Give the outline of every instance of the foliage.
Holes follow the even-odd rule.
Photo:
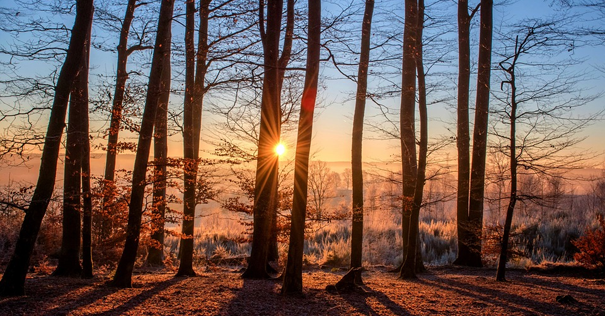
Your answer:
[[[574,258],[579,262],[585,265],[590,266],[598,267],[601,269],[605,270],[605,219],[602,215],[598,217],[599,227],[591,229],[589,228],[585,231],[584,235],[579,238],[572,243],[579,249],[579,252],[575,254]]]

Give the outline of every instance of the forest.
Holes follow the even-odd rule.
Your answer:
[[[605,148],[602,140],[605,112],[605,3],[600,0],[544,0],[527,2],[500,0],[181,0],[3,0],[0,9],[0,315],[144,314],[149,315],[459,315],[477,314],[536,315],[605,315]]]

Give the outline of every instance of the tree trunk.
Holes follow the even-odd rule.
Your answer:
[[[161,93],[159,99],[158,111],[155,118],[154,149],[153,203],[152,212],[152,230],[151,237],[153,244],[149,249],[147,260],[148,264],[154,266],[164,266],[163,259],[164,236],[166,201],[167,179],[167,159],[168,143],[167,130],[168,106],[170,95],[171,76],[170,47],[162,74]]]
[[[117,72],[110,124],[108,139],[104,180],[103,202],[102,200],[103,214],[101,226],[102,239],[106,239],[110,235],[113,228],[109,216],[112,211],[111,203],[114,201],[115,189],[114,185],[116,164],[118,139],[122,117],[123,103],[126,81],[128,77],[127,68],[128,50],[127,52],[129,30],[134,16],[137,0],[129,0],[120,33],[119,43],[117,49]]]
[[[280,57],[278,62],[279,66],[279,90],[280,112],[280,124],[278,133],[281,135],[281,127],[283,116],[281,112],[281,96],[285,72],[291,57],[292,42],[293,38],[294,18],[294,8],[295,0],[287,0],[286,23],[285,35],[283,45],[281,57]],[[272,226],[268,257],[268,261],[277,261],[279,257],[277,240],[278,234],[278,216],[277,211],[279,203],[279,180],[274,192],[276,199],[272,201],[271,209],[272,215]],[[273,269],[269,265],[267,268]]]
[[[414,198],[412,208],[412,213],[410,219],[410,225],[407,252],[400,274],[400,278],[407,279],[411,279],[416,278],[417,264],[419,259],[422,266],[419,243],[419,213],[422,202],[427,160],[428,142],[428,124],[426,100],[426,90],[424,69],[423,65],[422,42],[424,15],[424,0],[419,0],[417,10],[416,21],[417,25],[415,38],[416,52],[415,64],[418,76],[418,92],[419,98],[418,103],[420,122],[420,140],[419,147],[418,166],[415,185]]]
[[[271,200],[277,198],[275,190],[278,180],[278,157],[273,150],[279,142],[280,118],[279,85],[279,69],[278,60],[279,42],[283,0],[268,0],[266,34],[263,21],[259,22],[264,51],[264,66],[265,70],[261,106],[261,118],[255,188],[254,215],[254,228],[251,255],[248,266],[242,277],[247,278],[268,278],[269,276],[266,270],[272,223],[271,206]],[[259,9],[261,17],[264,13],[262,5]]]
[[[118,287],[131,287],[131,279],[138,248],[146,183],[146,172],[154,126],[155,119],[159,102],[162,74],[170,45],[171,24],[174,4],[174,0],[163,0],[161,4],[158,29],[149,79],[148,92],[139,137],[138,145],[133,172],[133,177],[131,197],[129,209],[127,232],[125,245],[112,284]]]
[[[525,48],[524,45],[529,37],[530,32],[525,40],[520,44],[518,37],[516,38],[515,49],[515,53],[510,67],[506,68],[500,63],[501,68],[509,75],[509,80],[504,82],[509,84],[511,88],[510,99],[511,97],[511,109],[509,117],[510,121],[510,172],[511,176],[510,187],[510,198],[507,210],[501,246],[501,250],[497,270],[496,281],[505,281],[506,264],[508,257],[508,244],[514,211],[515,206],[517,199],[517,174],[518,158],[516,152],[516,128],[518,103],[516,98],[517,94],[516,77],[516,63],[519,57]]]
[[[470,22],[472,17],[468,12],[468,0],[458,0],[458,34],[459,56],[458,90],[457,111],[457,139],[458,161],[457,202],[457,223],[458,245],[458,256],[454,263],[458,265],[467,265],[469,255],[470,251],[468,237],[468,216],[470,165],[470,152],[469,111],[468,107],[469,101],[470,77]]]
[[[41,223],[54,190],[58,157],[64,127],[69,95],[75,78],[81,65],[88,31],[93,17],[93,0],[81,0],[76,3],[77,13],[66,57],[57,81],[54,99],[41,159],[39,176],[32,200],[25,215],[14,252],[0,282],[0,296],[7,296],[24,295],[24,284],[30,261],[31,256],[40,227]]]
[[[415,92],[416,84],[417,16],[418,18],[417,0],[405,0],[405,14],[402,75],[402,91],[400,115],[401,148],[403,192],[402,214],[403,216],[402,225],[404,244],[404,249],[403,258],[412,257],[409,245],[416,242],[417,231],[412,231],[414,227],[413,222],[412,214],[417,173],[416,156],[415,127]],[[403,266],[399,277],[404,277]]]
[[[352,222],[351,251],[351,268],[362,267],[363,227],[364,214],[363,205],[364,201],[363,192],[362,148],[364,115],[366,102],[367,84],[370,50],[371,25],[373,16],[374,0],[366,0],[364,16],[362,24],[361,52],[359,65],[355,109],[353,120],[352,143],[352,157],[351,161],[352,167],[352,211],[353,209]],[[355,276],[361,276],[361,272]]]
[[[89,126],[88,80],[89,74],[90,46],[91,27],[89,28],[88,40],[86,44],[86,51],[84,57],[85,58],[83,67],[84,75],[80,75],[80,80],[77,81],[82,98],[82,120],[81,129],[82,139],[81,168],[82,166],[81,175],[83,209],[82,232],[82,278],[93,278],[92,248],[92,201],[91,190],[90,149]]]
[[[81,204],[81,185],[84,144],[87,140],[87,130],[88,126],[84,127],[85,120],[88,116],[88,58],[90,43],[90,27],[87,32],[87,37],[81,67],[74,81],[70,97],[64,166],[64,179],[62,233],[62,241],[60,254],[57,267],[53,273],[54,276],[78,277],[82,276],[82,267],[80,263],[80,244],[81,222],[80,215],[82,211]]]
[[[312,136],[313,118],[317,93],[320,55],[321,13],[321,0],[308,0],[308,7],[309,16],[308,25],[308,40],[306,73],[298,130],[297,148],[296,152],[294,190],[290,239],[287,263],[283,281],[282,294],[302,294],[302,271],[304,240],[304,235],[307,201],[308,175],[308,168]]]
[[[492,33],[492,28],[493,24],[492,13],[493,0],[481,0],[481,19],[477,83],[477,91],[475,115],[473,139],[472,160],[470,189],[469,202],[469,237],[470,253],[468,265],[478,267],[482,266],[481,257],[481,251],[483,220],[483,212],[487,140],[490,87],[491,61]]]

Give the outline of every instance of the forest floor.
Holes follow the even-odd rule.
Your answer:
[[[200,273],[199,277],[175,278],[173,272],[158,270],[135,274],[133,278],[133,288],[119,289],[106,285],[110,278],[106,275],[98,276],[91,280],[60,278],[49,276],[29,275],[26,282],[26,296],[18,297],[0,298],[0,315],[251,315],[605,315],[605,280],[578,273],[541,273],[513,270],[507,272],[508,282],[495,282],[495,270],[452,267],[434,267],[414,281],[398,280],[396,274],[387,272],[385,268],[373,268],[363,273],[365,286],[353,293],[331,293],[325,290],[326,286],[334,284],[344,275],[344,271],[313,269],[304,271],[304,297],[285,297],[280,294],[281,283],[273,280],[243,280],[240,276],[241,271],[235,268],[216,268]]]

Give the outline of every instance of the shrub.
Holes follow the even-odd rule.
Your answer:
[[[598,220],[599,224],[597,228],[591,229],[590,228],[586,230],[583,236],[572,242],[580,251],[573,256],[577,261],[586,266],[597,267],[605,271],[605,220],[602,216],[598,216]]]

